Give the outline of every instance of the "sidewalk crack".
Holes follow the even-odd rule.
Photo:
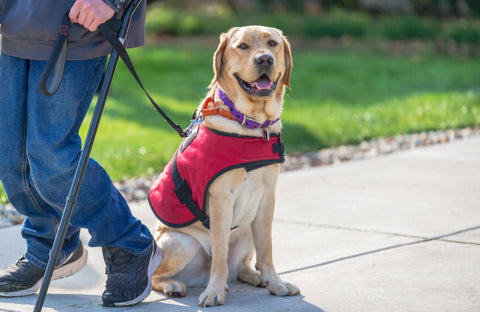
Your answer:
[[[372,254],[390,250],[414,245],[428,242],[433,241],[439,241],[459,243],[457,241],[443,240],[444,238],[457,235],[463,233],[480,229],[480,226],[479,226],[469,228],[446,234],[430,238],[423,238],[419,240],[414,241],[385,247],[365,252],[355,254],[331,260],[317,264],[280,272],[279,275],[283,275],[287,274],[316,268],[334,263],[352,259]],[[475,243],[466,243],[469,244],[480,245]],[[467,242],[460,242],[464,244]]]
[[[334,229],[350,231],[361,232],[401,237],[418,239],[423,241],[426,240],[436,240],[451,243],[466,244],[480,246],[480,243],[474,242],[470,242],[455,240],[443,239],[439,237],[445,237],[457,235],[463,233],[463,231],[472,231],[480,228],[480,226],[478,226],[449,234],[431,238],[423,236],[408,234],[376,230],[358,228],[350,227],[335,225],[323,224],[300,221],[291,220],[275,219],[274,221],[279,223],[292,224],[313,227]]]

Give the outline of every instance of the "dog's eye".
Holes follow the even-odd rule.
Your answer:
[[[249,47],[246,43],[242,43],[237,47],[243,50],[250,48]]]
[[[274,47],[278,45],[278,43],[277,42],[273,40],[269,40],[268,43],[269,46]]]

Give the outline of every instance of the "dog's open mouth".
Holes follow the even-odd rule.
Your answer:
[[[255,81],[251,83],[245,81],[245,80],[241,79],[239,75],[235,73],[235,77],[240,85],[244,91],[251,95],[261,97],[268,96],[277,88],[278,78],[275,82],[270,80],[270,79],[265,73],[261,76]]]

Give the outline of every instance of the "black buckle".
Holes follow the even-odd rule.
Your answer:
[[[286,149],[284,143],[280,142],[276,143],[275,142],[272,146],[273,150],[274,153],[278,153],[281,156],[285,156],[286,154]]]
[[[206,217],[205,219],[201,221],[205,228],[210,229],[210,221],[209,217]]]

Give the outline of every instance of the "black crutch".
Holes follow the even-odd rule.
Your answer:
[[[40,312],[42,309],[54,269],[59,258],[67,230],[83,179],[99,124],[110,88],[112,80],[116,67],[119,55],[114,49],[109,60],[92,119],[81,155],[67,199],[53,245],[49,255],[49,261],[44,276],[37,300],[34,308],[34,312]],[[133,14],[143,0],[132,0],[123,16],[121,23],[121,27],[118,33],[118,37],[122,41],[126,37]],[[63,71],[63,65],[59,69],[57,63],[56,73],[53,84],[59,83],[62,77],[58,78],[57,71]],[[60,48],[56,56],[57,60],[60,55],[66,56],[66,48]],[[65,36],[62,40],[66,43],[67,30],[61,28],[59,36]],[[55,93],[56,86],[52,89],[48,89],[49,93]]]

